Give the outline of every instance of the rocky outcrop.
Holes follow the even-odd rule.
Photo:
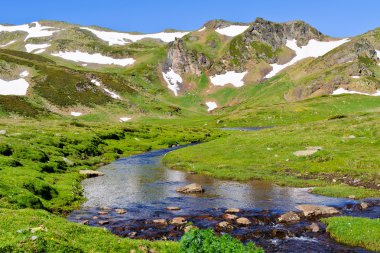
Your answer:
[[[245,26],[250,25],[249,23],[237,22],[232,22],[221,19],[216,19],[218,20],[211,20],[204,24],[204,27],[215,30],[219,28],[219,29],[228,27],[232,25],[240,25]]]
[[[310,216],[329,215],[339,214],[339,212],[336,208],[332,207],[325,206],[311,205],[306,204],[304,205],[300,205],[296,206],[297,209],[303,212],[303,215],[307,217]]]
[[[187,48],[183,40],[178,38],[173,42],[169,43],[169,48],[166,61],[163,68],[163,72],[167,72],[169,69],[173,69],[175,73],[180,75],[185,73],[200,76],[203,70],[209,68],[211,64],[210,60],[203,54]]]
[[[294,212],[287,212],[289,213],[282,214],[278,219],[279,222],[285,222],[283,223],[291,222],[295,222],[300,220],[300,218],[298,214]]]

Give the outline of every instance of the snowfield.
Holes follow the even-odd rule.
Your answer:
[[[223,86],[229,84],[231,84],[236,87],[242,87],[244,84],[243,77],[248,73],[247,71],[240,73],[233,71],[229,71],[224,74],[217,75],[210,77],[211,82],[216,86]]]
[[[107,56],[104,56],[98,53],[94,54],[84,53],[86,52],[81,52],[77,50],[78,51],[72,52],[64,52],[60,51],[59,53],[54,53],[51,55],[55,56],[68,60],[76,62],[81,62],[98,64],[109,65],[113,64],[116,65],[122,66],[124,67],[132,64],[136,61],[132,58],[119,59],[115,59]]]
[[[86,27],[81,27],[81,29],[84,29],[90,31],[98,37],[98,38],[103,40],[109,43],[109,45],[125,45],[131,42],[135,42],[146,38],[157,39],[167,43],[175,40],[175,38],[181,38],[190,32],[174,32],[170,33],[166,32],[162,32],[153,34],[133,34],[118,32],[105,31],[101,31]]]
[[[1,45],[0,46],[1,47],[5,47],[10,45],[16,42],[16,40],[13,40],[5,44]]]
[[[56,27],[43,26],[38,22],[34,22],[30,24],[19,25],[13,26],[8,26],[0,25],[0,32],[13,32],[20,31],[28,33],[27,38],[26,36],[25,41],[31,38],[48,37],[53,35],[54,33],[59,31],[61,29],[54,28]]]
[[[296,56],[292,60],[287,63],[282,65],[278,64],[270,64],[273,68],[271,72],[269,72],[264,78],[270,78],[274,76],[287,67],[292,65],[301,60],[310,57],[317,57],[322,56],[337,47],[349,41],[347,37],[346,39],[335,41],[325,42],[314,40],[315,39],[310,40],[306,46],[298,47],[296,41],[297,40],[287,40],[286,46],[296,52]]]
[[[27,52],[30,53],[36,50],[38,50],[34,53],[41,53],[45,51],[49,46],[50,48],[50,44],[26,44],[25,47]]]
[[[206,102],[206,106],[208,107],[208,112],[210,112],[214,110],[218,107],[216,102],[210,101],[211,102]]]
[[[232,25],[224,28],[216,28],[218,29],[214,30],[220,34],[225,35],[231,37],[232,37],[236,36],[242,33],[250,27],[248,26],[236,25]]]
[[[163,71],[162,73],[163,77],[167,84],[169,89],[172,90],[175,96],[178,96],[178,92],[180,89],[179,85],[181,85],[183,81],[181,76],[179,74],[175,73],[173,69],[170,68],[168,72],[164,73]]]
[[[22,96],[26,95],[29,84],[29,83],[23,78],[28,76],[30,72],[26,71],[23,71],[20,75],[21,78],[15,80],[7,81],[0,79],[0,95],[13,95]]]
[[[371,96],[380,96],[380,90],[377,90],[377,92],[372,94],[360,92],[354,91],[350,91],[343,88],[339,88],[335,90],[332,94],[333,95],[350,94],[355,94]]]

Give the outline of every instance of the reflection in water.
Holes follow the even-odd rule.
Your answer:
[[[247,182],[235,182],[218,180],[204,175],[194,175],[179,171],[170,170],[160,164],[160,157],[173,149],[155,151],[118,160],[100,169],[106,176],[88,179],[84,181],[85,195],[88,200],[83,206],[88,207],[100,207],[104,206],[124,208],[145,207],[155,210],[161,210],[167,206],[180,206],[184,212],[190,212],[196,210],[200,211],[212,208],[226,208],[231,207],[251,209],[268,209],[282,211],[293,210],[297,204],[305,203],[338,206],[352,202],[351,200],[324,197],[310,194],[305,188],[280,187],[268,182],[255,181]],[[198,183],[204,186],[206,193],[194,195],[184,195],[176,192],[176,188],[190,183]]]

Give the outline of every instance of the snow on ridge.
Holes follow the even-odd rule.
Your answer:
[[[208,107],[208,112],[210,112],[214,110],[218,107],[216,102],[210,101],[208,102],[206,102],[206,106]]]
[[[99,38],[109,43],[109,45],[125,45],[129,43],[131,42],[129,41],[135,42],[141,40],[145,38],[159,39],[162,41],[167,43],[175,40],[175,38],[181,38],[189,33],[190,32],[163,32],[151,34],[134,34],[118,32],[108,31],[101,31],[86,27],[81,27],[79,28],[87,30],[91,32]]]
[[[347,90],[343,88],[339,88],[334,91],[333,91],[332,95],[350,94],[355,94],[371,96],[380,96],[380,90],[378,90],[374,93],[372,94],[360,92]]]
[[[80,62],[91,63],[109,65],[113,64],[116,65],[122,66],[124,67],[132,64],[136,61],[132,58],[116,59],[106,56],[104,56],[99,53],[91,54],[83,52],[76,50],[78,51],[72,52],[63,52],[61,51],[57,53],[53,53],[52,55],[55,56],[68,60],[76,62]]]
[[[40,53],[44,52],[49,46],[50,48],[50,44],[26,44],[25,47],[27,52],[30,53],[36,50],[38,50],[35,53],[37,52]]]
[[[237,25],[230,25],[230,26],[223,28],[216,28],[218,29],[214,30],[220,34],[225,35],[231,37],[237,36],[238,35],[242,33],[249,28],[249,26]]]
[[[179,85],[183,82],[182,78],[179,74],[175,73],[173,69],[171,67],[168,72],[162,72],[163,77],[167,84],[169,89],[172,90],[175,96],[178,96],[178,92],[180,89]]]
[[[16,40],[13,40],[5,44],[1,45],[0,44],[0,49],[2,47],[6,47],[16,42]]]
[[[21,72],[19,76],[22,78],[24,78],[28,76],[29,76],[29,72],[26,70],[22,72]]]
[[[231,84],[236,87],[241,87],[245,84],[243,80],[244,76],[248,73],[247,71],[240,73],[233,71],[229,71],[223,74],[217,75],[210,77],[211,82],[216,86],[223,86],[229,84]]]
[[[8,81],[7,81],[0,79],[0,95],[13,95],[22,96],[26,95],[29,84],[24,78],[19,78],[19,79]],[[24,72],[20,74],[20,77],[23,73],[25,75],[26,73],[24,73]]]
[[[206,30],[206,27],[204,27],[200,29],[199,28],[198,32],[202,32],[202,31]]]
[[[53,35],[56,32],[60,31],[62,29],[58,29],[54,27],[47,26],[43,26],[38,22],[33,22],[34,26],[30,26],[29,24],[18,25],[12,26],[8,26],[0,25],[0,32],[11,32],[22,31],[28,33],[27,38],[26,36],[25,41],[30,38],[48,37]]]
[[[296,56],[287,63],[281,65],[276,63],[274,64],[270,64],[273,68],[271,72],[269,72],[264,78],[270,78],[274,76],[287,67],[292,65],[301,60],[310,57],[320,57],[339,46],[349,41],[350,39],[347,38],[339,40],[326,42],[311,39],[306,46],[298,47],[295,39],[291,40],[287,40],[286,46],[296,52]]]

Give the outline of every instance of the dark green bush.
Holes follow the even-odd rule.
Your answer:
[[[39,198],[30,194],[24,195],[17,195],[13,201],[14,202],[16,202],[19,207],[22,208],[27,208],[40,209],[44,209],[44,206]]]
[[[253,243],[249,243],[245,245],[238,240],[228,235],[216,236],[212,230],[207,230],[192,229],[188,233],[184,234],[180,241],[180,247],[181,252],[190,253],[258,253],[265,252],[260,248],[256,247]]]
[[[9,144],[1,143],[0,144],[0,154],[6,156],[11,156],[13,154],[13,150]]]
[[[58,193],[55,189],[45,182],[41,180],[35,180],[32,182],[28,182],[24,184],[24,188],[28,190],[32,193],[46,200],[50,200],[58,194]]]

